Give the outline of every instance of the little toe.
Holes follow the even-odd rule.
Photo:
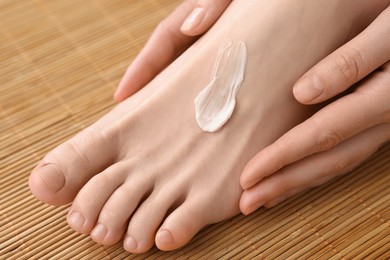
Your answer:
[[[32,172],[29,178],[29,183],[30,189],[34,196],[46,203],[53,205],[63,205],[72,201],[81,188],[91,177],[105,168],[111,162],[116,158],[116,151],[115,138],[113,132],[99,130],[95,127],[89,127],[77,135],[48,153],[45,157]]]
[[[163,221],[166,214],[171,207],[176,204],[181,195],[175,190],[167,188],[153,192],[146,201],[144,201],[134,214],[130,221],[127,233],[124,242],[124,247],[128,252],[135,253],[143,253],[149,250],[154,244],[154,238],[157,230]]]
[[[157,247],[161,250],[168,251],[177,249],[181,247],[187,243],[208,223],[206,218],[204,217],[208,215],[205,211],[197,209],[194,204],[189,201],[186,201],[179,207],[168,216],[158,231],[155,238],[155,242]]]
[[[129,178],[117,189],[113,193],[102,209],[100,213],[97,226],[91,231],[91,238],[96,242],[103,245],[110,245],[114,244],[120,240],[125,232],[129,222],[130,217],[138,206],[142,198],[151,190],[153,182],[151,182],[146,176],[135,176],[130,178]]]
[[[121,162],[113,165],[89,180],[77,195],[68,214],[67,221],[71,228],[80,233],[89,234],[95,225],[101,210],[106,202],[117,188],[122,185],[125,179],[125,175],[128,170],[129,164],[125,162]],[[98,229],[99,237],[103,233],[103,229],[101,225]]]

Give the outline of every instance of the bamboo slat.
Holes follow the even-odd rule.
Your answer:
[[[176,259],[180,258],[203,259],[246,259],[257,258],[280,259],[352,259],[388,259],[390,255],[390,144],[384,147],[354,171],[329,183],[296,196],[271,209],[261,209],[247,217],[240,215],[227,221],[206,227],[187,246],[172,252],[161,252],[155,248],[142,255],[132,255],[123,250],[121,243],[109,247],[99,246],[86,236],[77,235],[66,225],[67,206],[57,208],[41,204],[30,194],[27,184],[28,176],[37,161],[48,151],[69,138],[102,116],[113,107],[112,94],[127,66],[144,44],[155,26],[179,4],[181,0],[109,0],[71,0],[67,1],[55,0],[2,0],[0,4],[0,244],[0,259]]]

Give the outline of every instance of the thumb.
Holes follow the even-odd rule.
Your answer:
[[[302,76],[295,84],[293,88],[293,92],[296,99],[300,102],[306,104],[313,104],[321,102],[333,97],[347,89],[390,60],[390,42],[384,39],[390,39],[390,7],[389,7],[379,15],[374,22],[361,33],[349,42],[328,56],[317,64]]]
[[[122,101],[142,88],[167,66],[196,40],[196,37],[192,37],[185,35],[180,31],[180,27],[183,22],[196,5],[198,0],[188,0],[179,5],[175,10],[158,25],[144,47],[131,64],[126,71],[120,82],[118,87],[114,95],[114,99],[119,102]]]

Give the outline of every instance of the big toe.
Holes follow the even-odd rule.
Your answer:
[[[56,148],[46,155],[42,162],[33,170],[29,178],[29,187],[34,196],[46,203],[57,206],[66,204],[72,201],[80,189],[95,175],[114,161],[116,156],[115,135],[114,133],[105,132],[94,130],[90,127]]]
[[[35,197],[36,197],[43,201],[43,202],[55,205],[59,205],[62,203],[53,199],[56,195],[65,185],[66,180],[64,175],[58,167],[54,164],[43,164],[45,165],[40,165],[35,169],[34,169],[29,178],[29,183],[30,189]]]

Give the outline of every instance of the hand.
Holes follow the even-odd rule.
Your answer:
[[[177,57],[193,44],[199,36],[208,30],[219,18],[231,2],[231,0],[186,0],[168,17],[159,24],[148,41],[145,46],[133,62],[128,68],[117,89],[114,95],[114,99],[119,102],[134,94],[151,80]]]
[[[390,6],[376,18],[376,20],[359,35],[317,64],[298,80],[293,89],[295,99],[304,104],[314,104],[327,100],[348,89],[353,91],[330,103],[307,120],[289,131],[275,142],[257,154],[246,166],[241,176],[240,182],[244,191],[240,203],[240,209],[245,214],[249,214],[261,206],[272,207],[286,198],[311,187],[319,185],[336,176],[350,171],[376,151],[381,145],[390,140]]]

